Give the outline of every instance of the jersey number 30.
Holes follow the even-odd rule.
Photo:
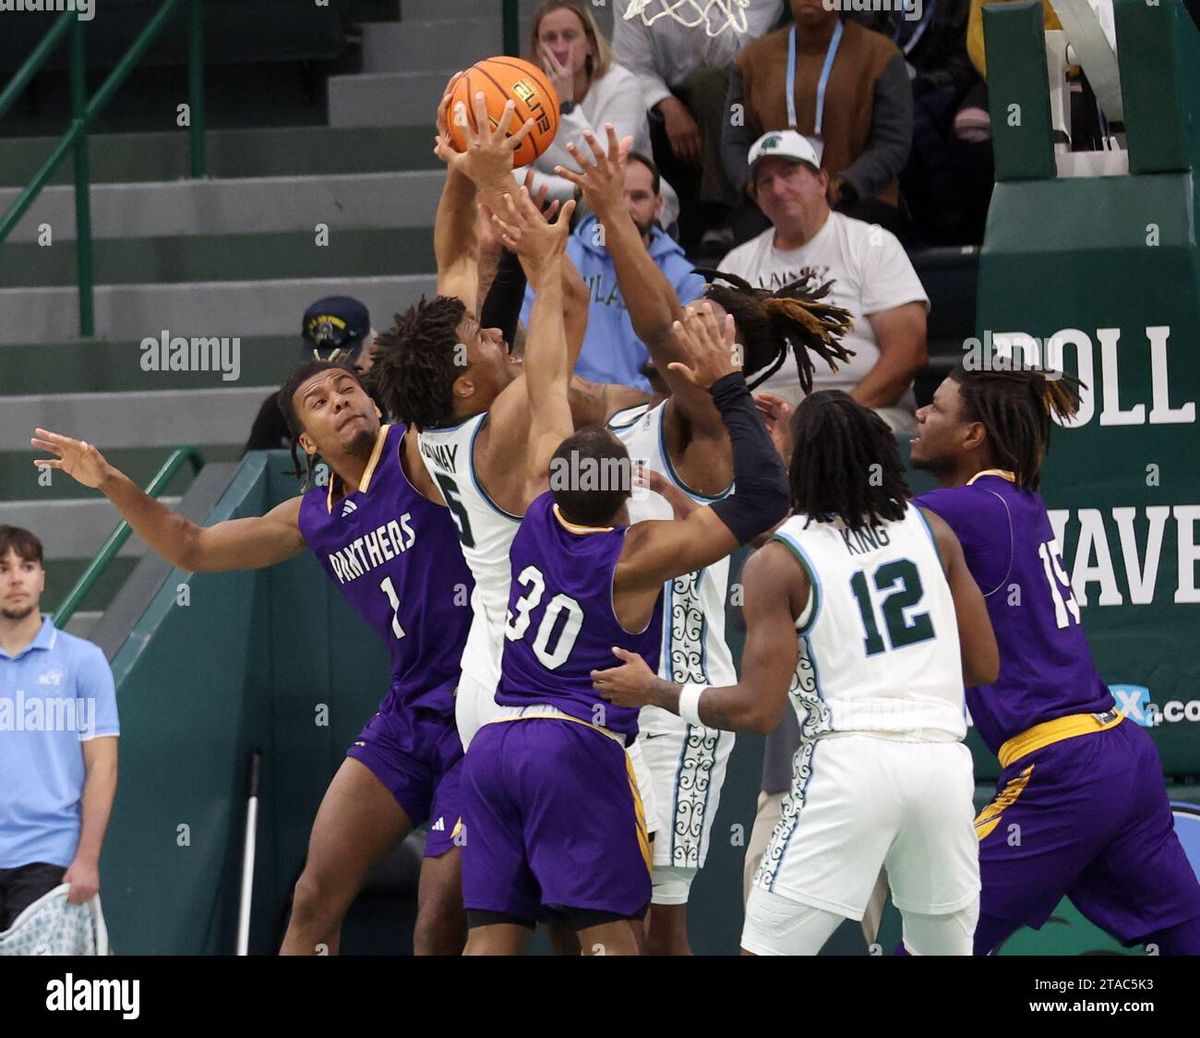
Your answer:
[[[583,623],[583,610],[574,599],[560,593],[552,598],[546,608],[531,648],[540,662],[549,670],[555,670],[567,660],[579,634]],[[509,615],[505,632],[508,641],[521,641],[525,636],[531,624],[531,613],[540,603],[545,591],[545,578],[537,567],[531,565],[523,568],[516,581],[528,591],[516,602],[516,616]],[[549,644],[559,626],[559,620],[564,613],[566,618],[558,631],[553,648]]]
[[[917,643],[935,637],[932,623],[928,612],[910,617],[906,616],[906,611],[918,605],[923,597],[923,587],[916,565],[907,558],[882,564],[872,573],[871,580],[875,592],[884,595],[879,607],[886,625],[887,643],[881,633],[877,620],[877,605],[868,584],[866,572],[862,570],[856,572],[850,581],[851,589],[857,601],[866,635],[864,645],[867,656]]]

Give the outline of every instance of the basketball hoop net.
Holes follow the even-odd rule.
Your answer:
[[[743,35],[748,31],[747,11],[752,0],[657,0],[658,9],[648,10],[654,6],[654,0],[629,0],[629,5],[623,17],[627,20],[640,17],[645,25],[650,26],[665,16],[689,28],[696,28],[703,25],[708,36],[715,37],[730,28],[738,35]]]

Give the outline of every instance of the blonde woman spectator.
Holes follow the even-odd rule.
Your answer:
[[[555,166],[579,169],[565,147],[567,143],[582,144],[583,132],[590,129],[602,138],[604,125],[612,122],[619,138],[632,137],[634,151],[650,155],[651,143],[645,100],[637,76],[614,61],[611,47],[587,7],[576,0],[545,0],[534,13],[527,58],[543,68],[558,94],[562,115],[558,132],[551,146],[531,165],[535,173],[534,191],[547,187],[550,199],[565,201],[575,196],[575,185],[554,173]],[[664,181],[662,225],[669,227],[678,215],[678,201],[674,191]],[[524,181],[525,169],[513,171],[519,182]]]

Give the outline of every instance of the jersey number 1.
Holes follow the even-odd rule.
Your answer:
[[[850,581],[851,589],[856,599],[865,630],[864,648],[868,657],[935,637],[932,623],[928,612],[907,618],[905,612],[919,603],[923,597],[923,587],[916,565],[908,559],[900,559],[881,565],[871,574],[875,592],[890,592],[883,598],[880,609],[886,625],[887,645],[877,623],[875,603],[869,588],[865,571],[857,571]]]
[[[400,606],[400,602],[391,577],[387,577],[380,583],[380,588],[386,596],[393,611],[392,622],[392,629],[397,639],[401,639],[406,635],[400,623],[398,615]]]

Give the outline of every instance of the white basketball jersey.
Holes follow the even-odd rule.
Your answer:
[[[964,690],[956,613],[931,530],[919,509],[910,504],[903,519],[852,532],[838,519],[805,525],[807,516],[791,517],[774,535],[802,561],[813,585],[808,605],[797,623],[800,657],[790,693],[800,721],[804,752],[815,738],[829,733],[853,732],[924,741],[953,741],[965,738]]]
[[[737,683],[736,671],[725,637],[726,600],[729,576],[728,556],[717,563],[666,582],[663,597],[663,641],[659,674],[669,680],[719,686]],[[633,463],[657,471],[699,504],[706,505],[721,498],[709,498],[690,489],[678,478],[669,459],[663,429],[666,401],[651,409],[646,404],[623,410],[612,417],[608,427],[626,445]],[[675,518],[670,504],[660,495],[648,492],[628,502],[630,522]],[[654,707],[642,710],[643,728],[648,715],[666,713]]]
[[[419,440],[420,454],[428,472],[441,491],[456,526],[465,559],[476,581],[472,597],[473,618],[462,659],[462,672],[490,690],[496,687],[499,677],[511,577],[509,550],[522,518],[505,512],[493,502],[476,476],[474,464],[475,439],[489,417],[485,412],[454,426],[420,431]]]

